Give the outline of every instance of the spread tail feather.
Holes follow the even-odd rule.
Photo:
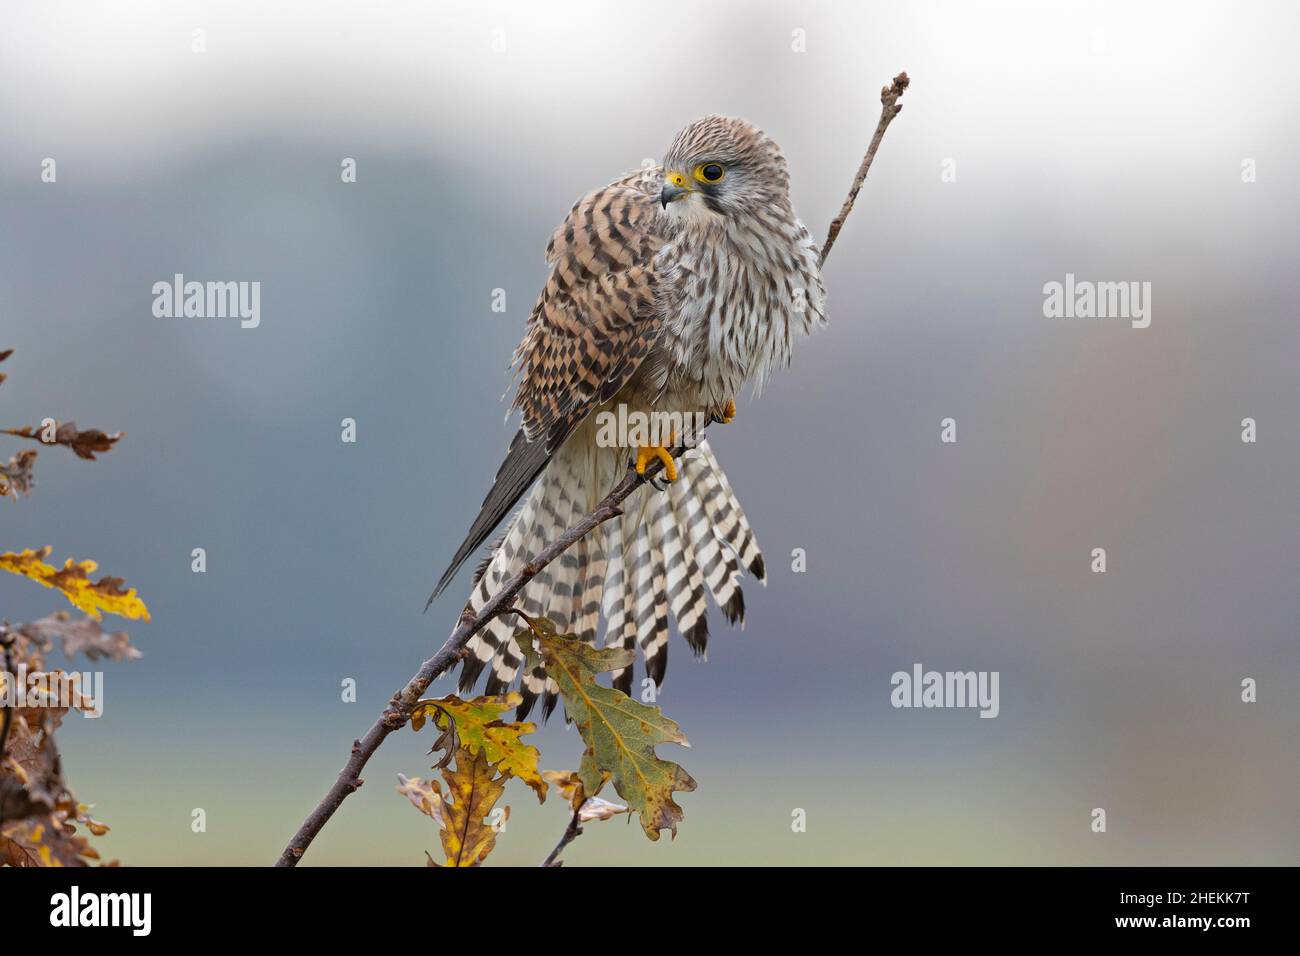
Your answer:
[[[605,622],[604,647],[640,648],[646,675],[658,688],[662,683],[667,663],[670,619],[697,656],[704,656],[708,638],[707,611],[709,596],[731,622],[743,621],[744,603],[739,580],[746,571],[763,580],[763,561],[754,534],[706,441],[679,459],[679,477],[664,493],[644,485],[623,503],[624,513],[602,525],[535,576],[520,593],[516,603],[526,614],[551,617],[558,629],[594,643],[602,616]],[[624,464],[622,457],[573,440],[552,457],[489,558],[470,595],[469,607],[476,612],[511,576],[596,504],[592,490],[611,487]],[[486,668],[486,693],[501,694],[518,680],[524,701],[517,714],[520,720],[541,700],[545,717],[555,706],[558,688],[539,666],[520,674],[525,657],[518,635],[528,633],[512,614],[495,619],[469,641],[460,681],[462,692],[470,691]],[[612,674],[613,686],[631,694],[634,678],[632,664]]]

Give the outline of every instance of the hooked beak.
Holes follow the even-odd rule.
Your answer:
[[[681,172],[670,172],[665,174],[665,182],[661,194],[661,206],[666,209],[667,205],[689,194],[692,190],[686,177]]]

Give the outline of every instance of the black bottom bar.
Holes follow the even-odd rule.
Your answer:
[[[457,873],[424,869],[180,869],[0,870],[0,898],[10,939],[27,943],[30,935],[115,937],[130,945],[136,940],[191,941],[197,929],[205,943],[261,937],[344,943],[349,939],[382,939],[385,926],[398,935],[435,944],[444,930],[457,939],[475,925],[490,936],[524,940],[591,932],[602,939],[610,925],[698,926],[702,919],[731,935],[753,929],[770,932],[773,921],[847,927],[865,941],[881,933],[915,935],[918,942],[949,938],[988,940],[1028,938],[1042,933],[1184,939],[1195,936],[1226,942],[1260,929],[1279,931],[1286,925],[1294,873],[1287,869],[1157,868],[1121,869],[830,869],[632,870],[603,875],[579,868],[531,872],[489,867]],[[85,926],[87,922],[117,922],[117,926]]]

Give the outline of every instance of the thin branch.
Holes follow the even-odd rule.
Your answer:
[[[820,251],[819,266],[823,265],[832,247],[851,211],[885,133],[889,125],[902,109],[902,104],[898,102],[911,82],[905,71],[895,77],[890,85],[883,88],[881,94],[882,109],[876,130],[839,213],[831,222],[827,237]]]
[[[575,809],[560,841],[542,863],[541,868],[557,868],[563,866],[563,861],[559,859],[561,853],[576,837],[582,834],[583,830],[580,824],[580,809]]]
[[[0,628],[0,643],[3,647],[3,658],[7,682],[15,680],[15,671],[12,658],[12,651],[15,639],[6,621]],[[0,763],[4,760],[11,724],[14,718],[11,707],[0,704]],[[4,802],[0,800],[0,827],[4,824]]]
[[[304,822],[282,853],[276,865],[283,867],[295,866],[313,840],[346,798],[363,784],[360,772],[389,734],[407,723],[414,708],[429,684],[461,659],[463,649],[468,640],[498,615],[510,609],[512,601],[531,579],[568,548],[604,522],[622,513],[618,506],[662,466],[657,460],[641,476],[632,469],[592,512],[575,524],[512,577],[501,590],[492,596],[477,615],[467,608],[453,633],[435,655],[427,660],[405,686],[392,697],[386,709],[360,740],[354,741],[350,757],[330,789]]]
[[[434,656],[425,661],[403,688],[393,695],[388,706],[361,739],[354,741],[349,758],[331,788],[311,812],[277,860],[277,867],[295,867],[313,840],[349,795],[362,786],[361,771],[389,734],[405,725],[426,687],[461,659],[466,642],[498,615],[513,610],[512,601],[531,579],[564,551],[606,521],[622,513],[618,506],[662,467],[656,459],[642,476],[631,470],[594,510],[574,525],[509,580],[503,588],[492,596],[477,615],[467,608],[453,633]],[[897,102],[910,83],[906,73],[901,73],[881,92],[882,114],[876,130],[840,212],[833,221],[820,253],[819,265],[824,264],[860,190],[887,127],[902,106]],[[559,865],[558,854],[582,832],[576,811],[558,845],[542,866]]]
[[[3,647],[3,658],[5,667],[6,681],[14,680],[14,668],[12,658],[12,650],[14,639],[7,626],[0,628],[0,643]],[[3,719],[0,723],[0,760],[4,758],[12,717],[11,708],[0,704],[0,709],[3,713]]]

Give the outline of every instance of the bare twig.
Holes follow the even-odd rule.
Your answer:
[[[642,476],[631,470],[592,512],[575,524],[512,577],[501,590],[492,596],[477,615],[467,609],[453,633],[435,655],[427,660],[405,686],[392,697],[386,709],[362,738],[354,742],[350,757],[328,792],[306,819],[280,856],[276,866],[295,866],[315,837],[346,798],[362,785],[361,770],[389,734],[407,723],[416,704],[431,682],[456,663],[469,639],[499,614],[511,609],[511,602],[529,581],[553,560],[599,525],[621,513],[619,505],[662,466],[655,460]]]
[[[276,866],[295,867],[313,840],[345,800],[364,783],[359,774],[388,735],[408,722],[412,711],[429,684],[459,661],[468,640],[498,615],[514,610],[512,601],[527,583],[554,559],[601,524],[622,513],[618,505],[656,474],[661,464],[655,460],[642,476],[631,470],[589,515],[580,520],[510,579],[502,589],[492,596],[477,615],[466,609],[453,633],[433,657],[426,660],[405,686],[391,697],[389,705],[361,739],[354,741],[351,754],[331,788],[306,819],[279,857]],[[829,233],[820,253],[819,265],[824,263],[856,199],[887,127],[902,106],[897,102],[910,83],[906,73],[901,73],[881,92],[882,114],[876,130],[840,212],[832,222]],[[558,845],[546,859],[542,866],[559,866],[559,853],[582,832],[576,810]]]
[[[541,868],[557,868],[563,866],[563,861],[559,859],[561,853],[576,837],[582,834],[583,830],[580,824],[580,808],[574,811],[567,827],[559,842],[542,863]]]
[[[6,622],[0,628],[0,643],[3,647],[3,658],[5,669],[6,681],[13,681],[15,672],[12,657],[12,649],[15,640]],[[0,763],[4,760],[11,723],[14,718],[10,707],[0,703]],[[0,826],[4,825],[4,802],[0,800]]]
[[[839,213],[831,222],[827,237],[820,251],[819,266],[824,263],[838,235],[851,211],[885,133],[889,125],[903,107],[899,100],[909,85],[910,80],[905,71],[895,77],[890,85],[883,88],[881,94],[882,109],[876,130]]]
[[[5,667],[6,681],[14,680],[14,668],[12,658],[12,650],[14,639],[6,624],[0,631],[0,643],[3,647],[3,658]],[[11,708],[0,704],[0,709],[3,713],[3,718],[0,724],[0,761],[4,757],[12,719]]]

